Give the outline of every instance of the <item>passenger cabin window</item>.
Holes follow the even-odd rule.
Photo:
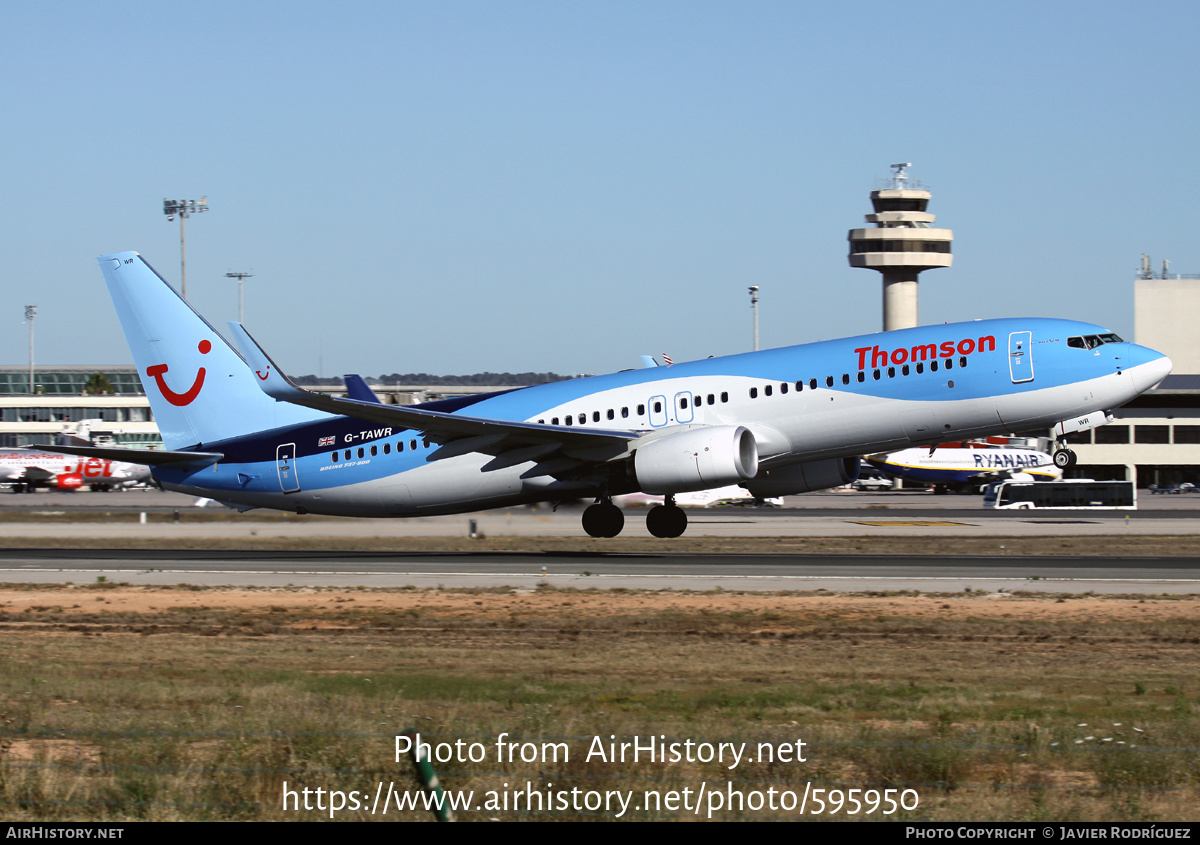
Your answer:
[[[654,401],[654,413],[662,413],[662,403],[659,401]]]
[[[721,395],[721,402],[724,403],[728,403],[729,400],[727,392],[722,392]]]
[[[862,370],[857,373],[857,382],[861,383],[865,382],[865,374]]]
[[[600,415],[599,411],[595,411],[594,413],[593,411],[593,422],[599,422],[600,420]]]
[[[818,388],[818,384],[817,379],[813,378],[809,382],[810,389],[815,390]]]
[[[766,385],[764,388],[764,394],[768,397],[772,395],[773,389],[771,385]]]
[[[850,382],[850,378],[848,374],[842,374],[842,384],[847,386]],[[860,375],[861,377],[861,372]]]
[[[757,387],[751,387],[749,390],[749,398],[753,399],[757,398],[758,394]]]
[[[645,413],[645,408],[644,404],[639,404],[637,407],[637,414],[642,417]]]
[[[834,383],[834,378],[831,376],[826,376],[826,383],[827,387],[833,387]]]
[[[629,410],[627,406],[623,406],[621,410],[621,414],[622,418],[627,418],[629,415]]]
[[[613,409],[608,409],[606,415],[608,420],[612,420],[616,417]]]
[[[788,394],[789,385],[786,383],[780,383],[780,394]]]

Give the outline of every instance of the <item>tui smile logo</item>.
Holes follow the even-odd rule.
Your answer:
[[[175,392],[168,387],[163,377],[168,370],[168,364],[159,364],[147,368],[146,374],[154,378],[158,388],[164,398],[172,404],[180,407],[188,405],[197,397],[204,383],[206,372],[205,367],[200,367],[191,387],[185,392],[181,394]],[[198,345],[198,350],[202,355],[207,354],[211,349],[211,343],[207,339],[201,341]]]

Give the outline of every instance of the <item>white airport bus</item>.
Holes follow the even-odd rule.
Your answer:
[[[998,482],[989,485],[984,495],[983,503],[985,508],[1022,509],[1107,509],[1136,510],[1136,491],[1133,481],[1097,481],[1090,479],[1074,479],[1049,482],[1013,481]]]

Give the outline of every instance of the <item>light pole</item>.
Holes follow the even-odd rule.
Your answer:
[[[236,278],[238,281],[238,319],[239,323],[244,323],[243,308],[243,279],[253,277],[253,273],[239,272],[228,272],[224,275],[228,278]]]
[[[34,357],[34,319],[37,314],[37,305],[27,305],[25,308],[25,315],[29,328],[29,390],[31,397],[35,392]]]
[[[759,351],[759,317],[758,306],[759,298],[758,296],[759,288],[756,284],[748,287],[751,300],[751,306],[753,314],[753,347],[754,351]]]
[[[168,222],[173,221],[177,214],[180,219],[181,257],[181,294],[184,300],[187,300],[185,220],[193,213],[201,213],[207,211],[206,196],[203,196],[200,201],[190,200],[171,200],[164,198],[163,203],[163,211],[167,216]]]

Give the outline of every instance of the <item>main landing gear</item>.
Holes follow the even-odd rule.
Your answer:
[[[610,538],[618,536],[624,527],[624,513],[608,499],[603,499],[585,509],[582,518],[582,526],[589,536],[599,538]],[[661,538],[677,538],[685,532],[687,525],[687,514],[674,503],[673,497],[667,496],[665,504],[652,507],[647,514],[646,521],[647,529],[653,536]]]
[[[685,532],[688,522],[686,513],[675,504],[673,496],[667,495],[664,505],[655,505],[647,514],[646,520],[647,528],[653,536],[661,538],[675,538],[680,536]]]
[[[624,515],[620,508],[613,504],[611,499],[606,499],[588,507],[583,513],[582,524],[585,531],[590,537],[605,538],[616,537],[624,527]]]

